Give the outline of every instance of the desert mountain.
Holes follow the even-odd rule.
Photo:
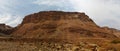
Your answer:
[[[55,11],[40,11],[42,12],[32,14],[30,15],[25,16],[25,18],[24,18],[22,23],[15,29],[17,30],[12,33],[12,36],[24,38],[33,38],[48,39],[46,38],[51,39],[73,39],[86,38],[90,37],[91,38],[95,37],[93,38],[116,38],[120,37],[120,32],[106,27],[101,27],[95,24],[95,22],[91,19],[84,13],[76,12],[71,12]]]

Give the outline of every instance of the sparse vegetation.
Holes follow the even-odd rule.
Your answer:
[[[120,43],[120,40],[115,40],[111,41],[111,43],[117,44]]]

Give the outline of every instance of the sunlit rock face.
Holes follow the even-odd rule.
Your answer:
[[[108,27],[108,29],[102,28],[95,24],[93,20],[88,17],[85,13],[75,12],[71,12],[55,11],[41,11],[43,12],[36,13],[29,15],[25,16],[25,18],[24,18],[22,23],[17,27],[16,31],[15,31],[11,34],[16,37],[29,38],[33,38],[48,39],[57,39],[64,40],[62,39],[73,40],[78,39],[84,37],[100,38],[117,38],[117,36],[113,34],[112,29],[111,31]]]

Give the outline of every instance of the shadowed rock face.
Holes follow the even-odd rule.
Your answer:
[[[104,28],[102,28],[96,25],[92,19],[91,19],[86,15],[85,14],[85,13],[74,12],[70,12],[54,11],[41,11],[43,12],[36,13],[26,16],[23,20],[23,21],[20,26],[18,26],[15,32],[14,31],[12,35],[17,37],[28,38],[33,38],[48,39],[64,39],[73,40],[78,39],[82,37],[84,38],[84,37],[105,38],[117,38],[117,37],[112,31],[114,30],[109,30],[109,27],[107,30]]]
[[[4,24],[0,24],[0,34],[8,34],[12,33],[12,27],[9,26]]]

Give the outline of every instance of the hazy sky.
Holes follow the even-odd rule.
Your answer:
[[[47,11],[51,10],[55,10],[70,11],[84,12],[92,18],[98,25],[102,26],[106,26],[113,27],[119,29],[120,29],[120,19],[119,21],[120,17],[120,0],[0,0],[0,23],[5,23],[12,26],[16,26],[16,25],[20,24],[25,15],[31,14],[36,12],[49,10]]]

